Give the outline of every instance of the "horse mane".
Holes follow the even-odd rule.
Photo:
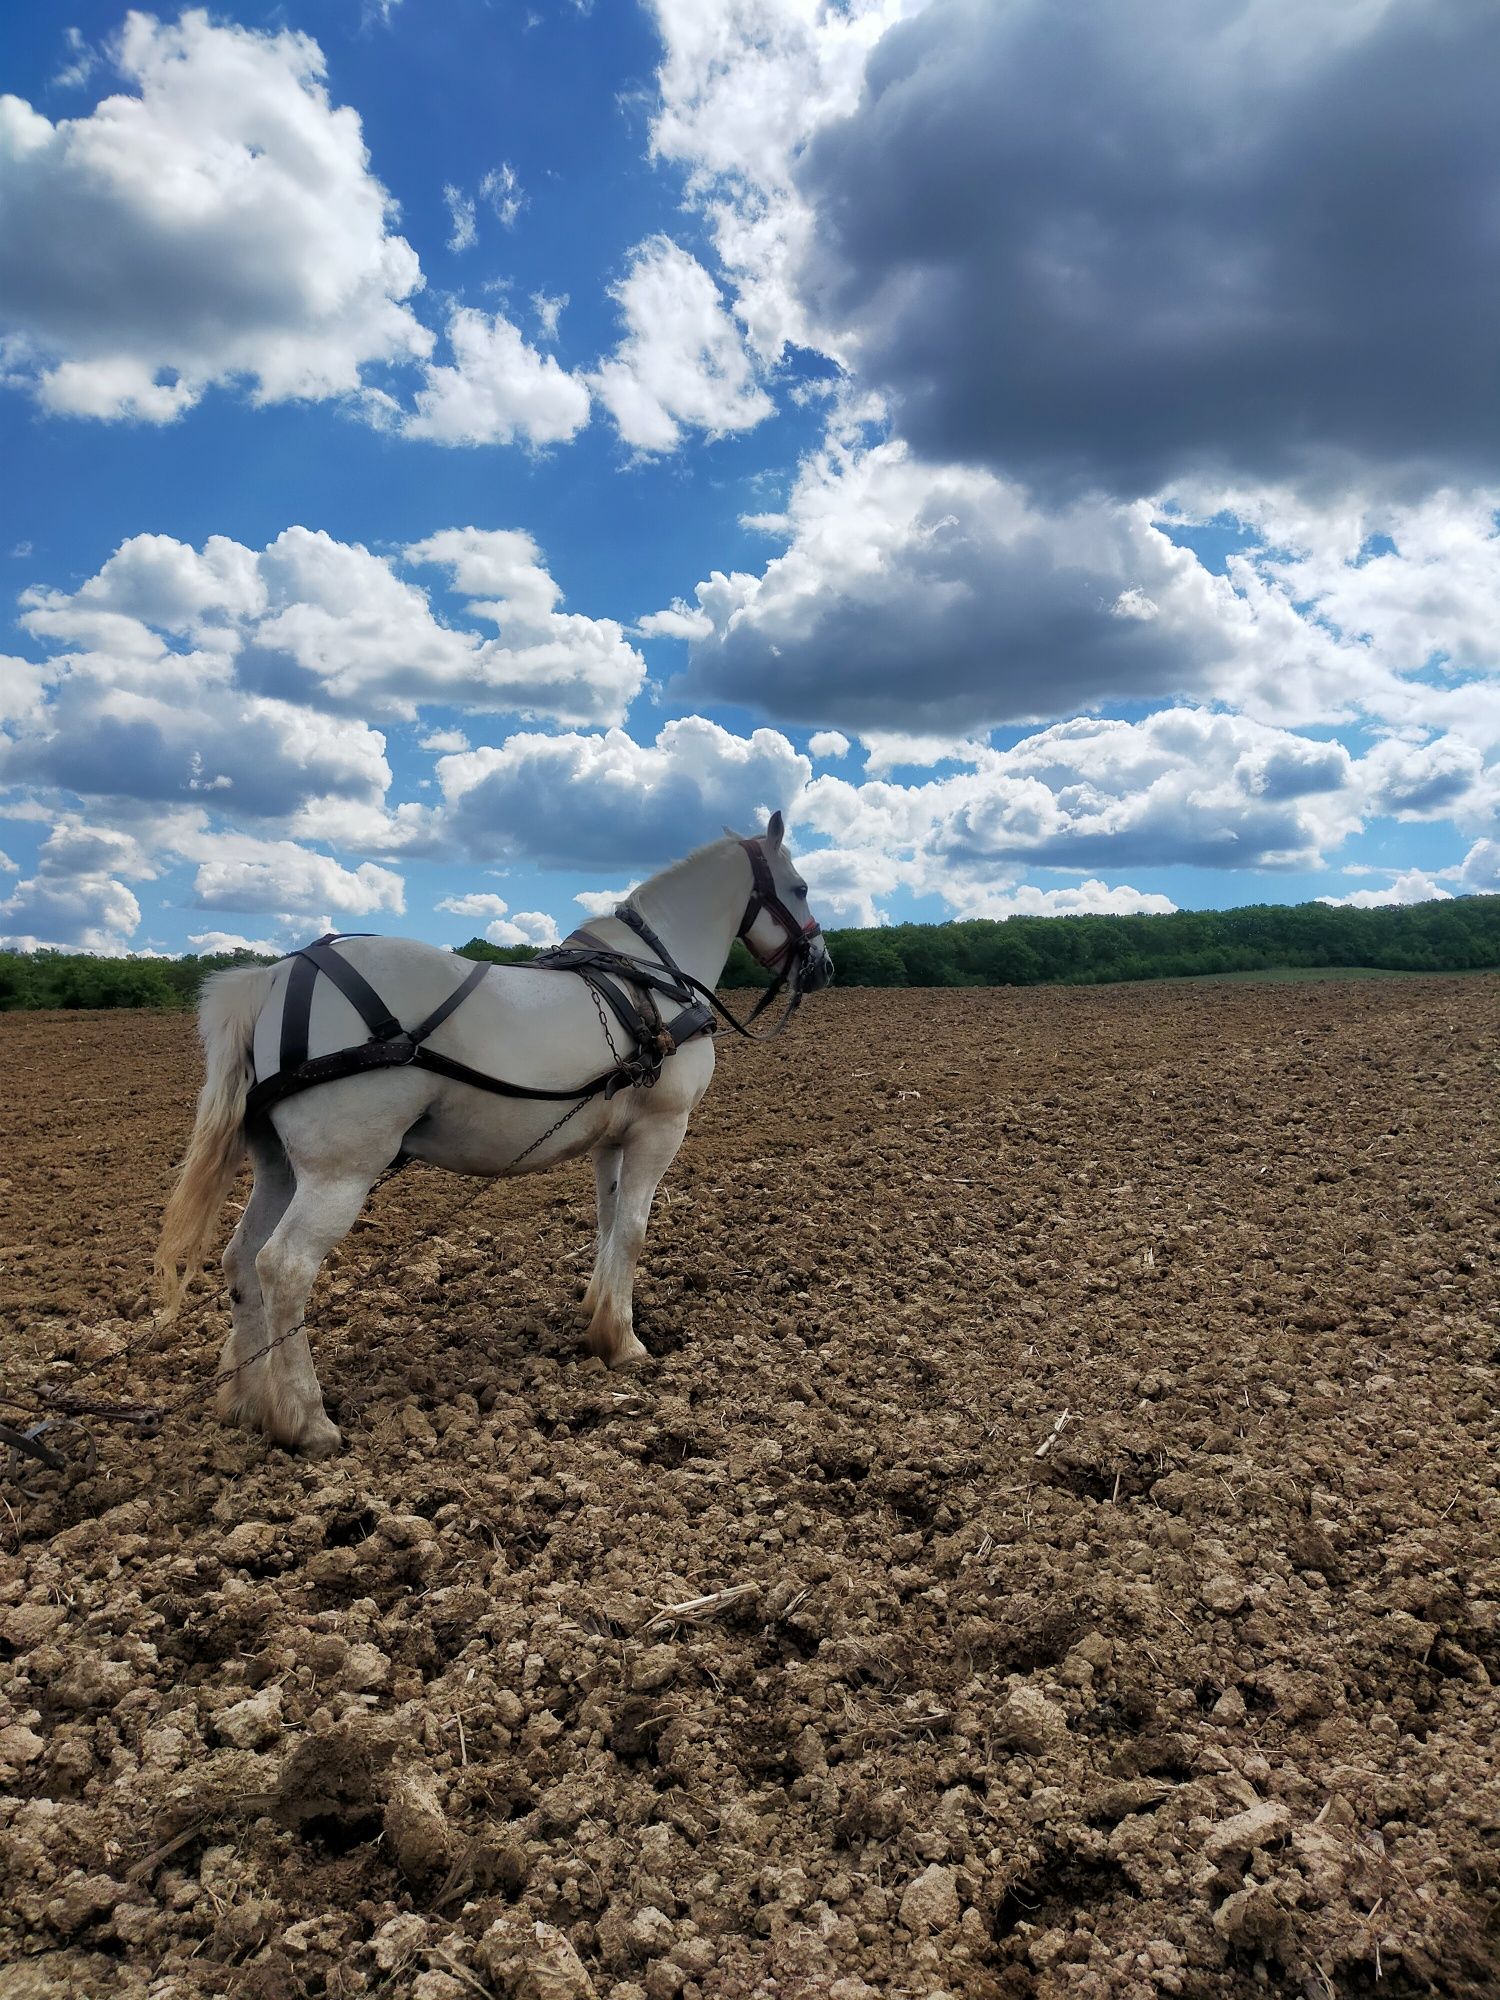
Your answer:
[[[690,869],[701,858],[716,848],[722,847],[731,836],[723,834],[716,839],[705,842],[691,852],[645,878],[623,900],[628,900],[643,890],[656,890],[664,886],[669,886],[676,877]]]

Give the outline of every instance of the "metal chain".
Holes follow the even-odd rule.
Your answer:
[[[623,1063],[613,1037],[599,990],[593,982],[586,977],[584,982],[589,992],[599,1019],[607,1046],[617,1065]]]
[[[502,1172],[508,1172],[527,1158],[574,1117],[599,1094],[597,1088],[583,1096],[525,1148],[511,1160]]]

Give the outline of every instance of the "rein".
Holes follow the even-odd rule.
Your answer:
[[[697,993],[736,1033],[753,1042],[767,1042],[779,1035],[803,999],[800,988],[794,991],[780,1020],[768,1033],[752,1034],[750,1026],[785,989],[789,975],[785,973],[764,993],[745,1024],[741,1022],[706,983],[677,967],[662,942],[640,914],[630,904],[620,904],[613,915],[635,932],[686,987]]]
[[[699,994],[738,1035],[753,1042],[765,1043],[777,1038],[787,1026],[804,998],[800,981],[793,987],[781,1017],[768,1032],[752,1033],[753,1024],[785,991],[794,974],[805,968],[815,938],[821,935],[821,928],[813,919],[802,924],[777,893],[771,871],[757,840],[740,840],[752,867],[753,888],[736,935],[766,971],[773,974],[773,984],[765,990],[746,1021],[742,1023],[707,984],[678,967],[658,935],[628,901],[617,905],[612,915],[633,930],[682,984]],[[749,934],[763,910],[771,913],[785,932],[785,944],[767,963],[749,945]]]

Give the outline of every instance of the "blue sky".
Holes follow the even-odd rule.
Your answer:
[[[1482,90],[1495,29],[1457,1],[1155,9],[1124,41],[1115,8],[906,0],[660,0],[653,5],[294,4],[200,13],[34,8],[8,29],[0,129],[0,442],[8,472],[0,539],[0,937],[115,952],[294,943],[321,927],[537,940],[729,823],[785,809],[825,923],[1342,898],[1403,900],[1500,888],[1500,547],[1488,212],[1500,171]]]

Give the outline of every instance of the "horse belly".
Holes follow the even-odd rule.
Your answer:
[[[488,1095],[466,1085],[443,1084],[430,1108],[405,1136],[401,1148],[407,1156],[451,1172],[489,1177],[542,1171],[588,1153],[608,1135],[616,1119],[615,1100],[594,1099],[575,1111],[569,1102],[518,1100]],[[565,1119],[549,1137],[549,1128]]]

